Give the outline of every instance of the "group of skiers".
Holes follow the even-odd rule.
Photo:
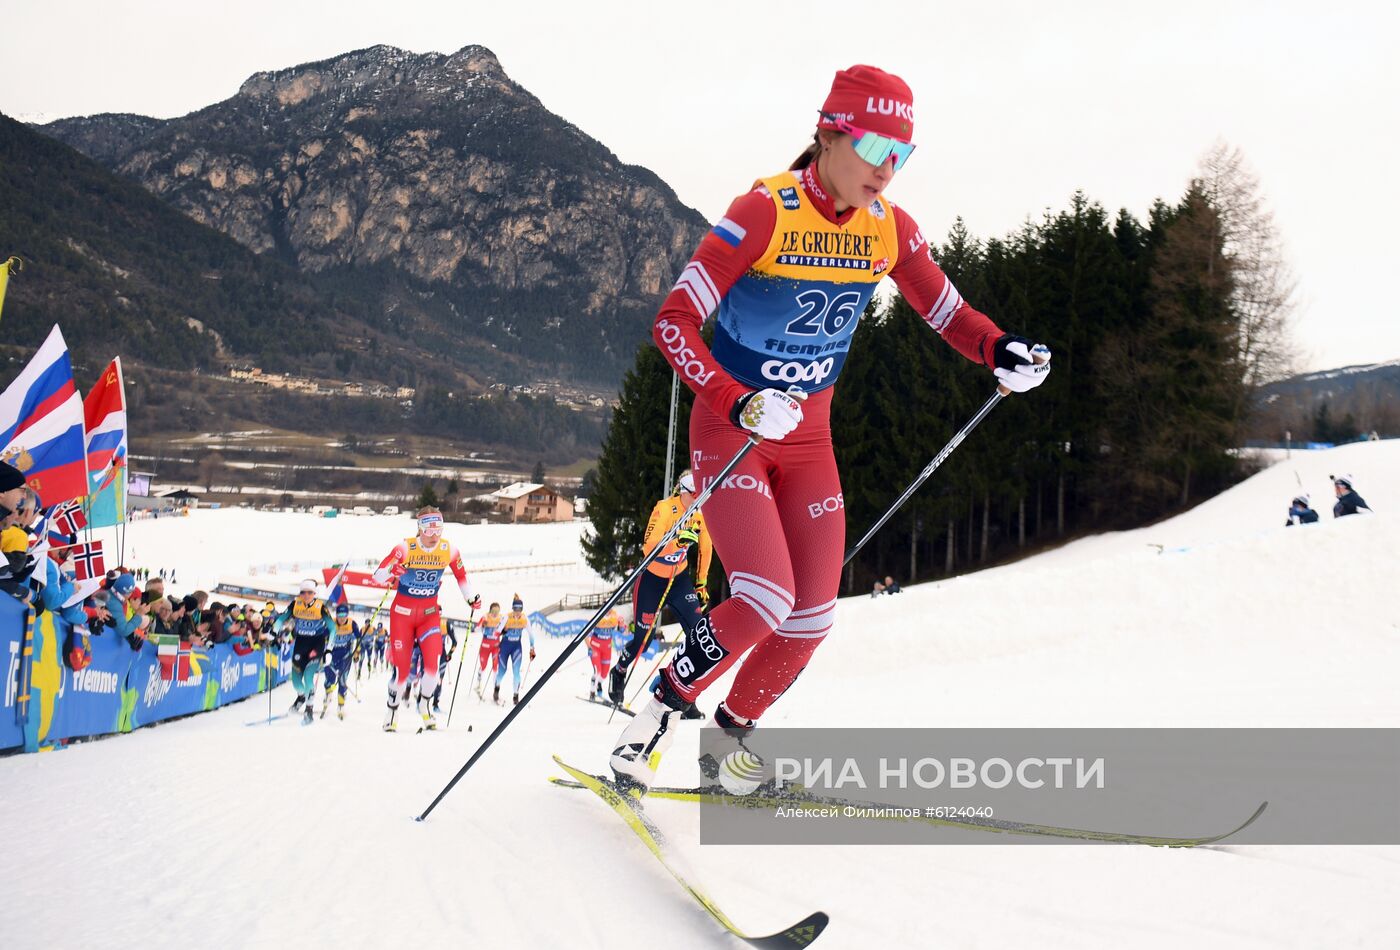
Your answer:
[[[450,571],[471,611],[481,608],[481,598],[473,592],[460,551],[443,536],[443,515],[437,507],[426,506],[417,512],[417,534],[395,545],[372,575],[377,584],[392,585],[394,596],[387,610],[389,629],[386,637],[381,623],[367,637],[350,618],[348,605],[331,606],[318,597],[315,580],[303,580],[298,597],[275,619],[274,627],[290,626],[293,634],[292,681],[297,694],[291,710],[302,713],[304,723],[312,722],[317,672],[325,671],[325,705],[336,695],[339,716],[343,719],[351,664],[369,654],[372,669],[376,657],[382,661],[387,639],[390,674],[383,730],[396,731],[399,706],[414,699],[423,729],[436,729],[441,700],[444,667],[459,646],[455,633],[443,621],[438,596],[444,576]],[[482,697],[487,676],[494,672],[493,701],[500,703],[501,686],[508,670],[513,674],[513,698],[518,703],[525,658],[536,658],[534,635],[519,595],[514,596],[510,612],[502,615],[500,603],[491,603],[489,611],[473,625],[482,636],[475,676],[481,683],[476,692]]]
[[[350,618],[349,604],[341,603],[333,608],[317,595],[317,584],[313,579],[301,581],[298,596],[272,619],[273,630],[289,629],[292,635],[292,682],[297,694],[290,711],[302,714],[304,724],[310,724],[314,714],[317,673],[324,674],[323,716],[335,696],[338,718],[344,719],[346,699],[350,689],[352,664],[358,680],[367,664],[371,672],[382,662],[387,635],[381,622],[372,628],[362,628]]]
[[[1372,511],[1367,504],[1354,488],[1351,474],[1337,476],[1329,476],[1332,482],[1336,500],[1333,507],[1333,517],[1337,518]],[[1314,523],[1319,520],[1319,513],[1310,506],[1310,496],[1306,493],[1300,493],[1291,499],[1286,526]]]
[[[501,704],[501,686],[509,668],[512,676],[512,702],[518,704],[522,678],[522,663],[525,657],[532,662],[536,656],[534,632],[525,614],[522,598],[518,594],[513,597],[510,613],[502,615],[500,602],[492,602],[486,614],[477,620],[475,625],[482,638],[479,648],[477,667],[474,674],[475,689],[479,699],[483,697],[488,677],[494,675],[493,702]],[[527,652],[523,641],[527,634],[529,643]]]

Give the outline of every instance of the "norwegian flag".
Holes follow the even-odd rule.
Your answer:
[[[176,662],[176,681],[186,683],[197,670],[195,663],[193,649],[188,641],[181,640],[178,648]]]
[[[82,581],[104,576],[106,572],[101,541],[94,541],[89,543],[76,545],[71,548],[69,562],[74,572],[75,580]]]
[[[61,533],[67,535],[77,535],[88,523],[87,519],[82,510],[81,502],[74,500],[55,507],[49,518],[49,525]]]
[[[166,682],[184,683],[203,674],[203,664],[207,659],[207,654],[193,647],[189,643],[171,635],[163,635],[158,638],[157,653],[161,679]]]

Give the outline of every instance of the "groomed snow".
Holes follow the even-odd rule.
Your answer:
[[[587,682],[585,661],[575,656],[425,824],[412,821],[504,713],[461,689],[450,732],[382,734],[383,676],[365,681],[346,721],[245,727],[268,709],[262,695],[216,712],[59,752],[0,760],[0,929],[5,947],[450,947],[684,948],[733,946],[593,796],[551,788],[551,752],[600,770],[620,726],[578,699]],[[877,599],[861,596],[839,602],[837,629],[765,723],[812,726],[1398,726],[1395,675],[1400,666],[1400,614],[1391,608],[1400,552],[1400,441],[1293,454],[1227,493],[1159,526],[1085,539],[1027,561]],[[849,848],[696,847],[696,809],[657,800],[649,810],[680,843],[719,905],[751,933],[770,932],[820,908],[833,918],[817,947],[1392,947],[1400,943],[1393,905],[1400,882],[1400,848],[1219,846],[1188,851],[1085,846]],[[233,510],[132,524],[127,543],[136,564],[180,564],[180,590],[247,577],[250,563],[378,557],[411,525],[407,518],[325,518]],[[606,586],[577,560],[578,524],[540,527],[451,526],[448,535],[468,552],[532,550],[537,560],[575,560],[575,568],[478,574],[488,600],[521,592],[531,606]],[[1328,473],[1349,472],[1378,514],[1333,521]],[[1301,482],[1324,515],[1318,526],[1283,528],[1287,504]],[[692,781],[694,732],[683,733],[663,767],[662,781]],[[550,642],[534,666],[537,674],[563,644]],[[285,685],[273,695],[278,712],[292,701]],[[707,709],[722,697],[723,683],[701,701]],[[448,593],[447,614],[465,609]]]

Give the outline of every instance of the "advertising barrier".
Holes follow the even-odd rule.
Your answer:
[[[20,697],[25,689],[24,681],[27,665],[22,660],[27,614],[26,608],[9,596],[0,594],[0,660],[5,672],[0,719],[0,750],[23,745],[23,707],[28,704],[20,701]]]
[[[538,638],[543,636],[572,638],[582,631],[588,620],[582,619],[555,622],[548,619],[543,613],[535,612],[528,616],[532,632]],[[642,659],[652,659],[663,647],[663,639],[658,630],[649,642],[642,655]],[[627,627],[618,627],[613,637],[613,649],[616,656],[625,646],[630,636]]]
[[[0,597],[0,660],[5,666],[3,704],[0,708],[0,750],[19,748],[32,752],[70,739],[125,732],[168,719],[208,710],[254,695],[283,682],[290,674],[291,646],[283,643],[274,651],[251,649],[240,641],[186,649],[164,656],[149,642],[135,650],[111,631],[90,637],[92,662],[80,671],[71,670],[61,657],[71,626],[48,611],[36,617],[29,631],[30,611],[11,597]]]

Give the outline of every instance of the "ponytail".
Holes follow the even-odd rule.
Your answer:
[[[822,144],[818,133],[814,133],[812,142],[806,148],[792,163],[789,170],[796,171],[807,168],[815,159],[821,150]]]

